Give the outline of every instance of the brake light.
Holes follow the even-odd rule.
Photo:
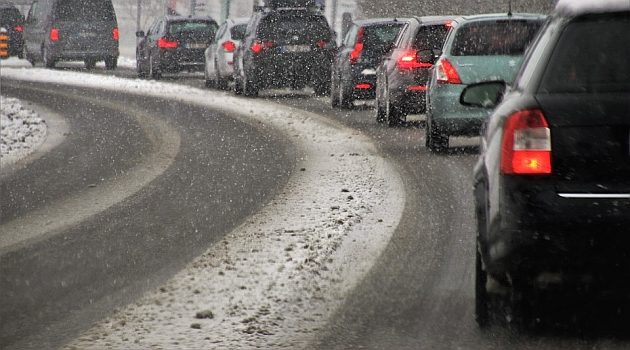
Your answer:
[[[359,83],[355,85],[355,88],[361,90],[365,90],[370,89],[372,88],[372,84],[368,83]]]
[[[457,71],[454,67],[449,60],[443,57],[438,61],[437,66],[437,82],[441,84],[462,84],[462,82]]]
[[[322,40],[318,41],[317,45],[320,49],[324,49],[328,47],[328,42],[325,40]]]
[[[230,41],[225,41],[222,45],[224,51],[230,53],[234,52],[236,49],[236,45],[234,42]]]
[[[113,28],[112,31],[112,37],[114,41],[119,41],[120,37],[119,29],[117,28]]]
[[[357,62],[361,55],[364,47],[363,38],[364,38],[365,28],[361,27],[363,28],[360,28],[357,35],[357,39],[353,50],[350,54],[350,63],[353,64],[357,63]]]
[[[445,23],[445,25],[447,28],[451,28],[454,27],[454,21],[449,21]]]
[[[502,143],[501,166],[501,173],[507,175],[548,175],[552,173],[551,154],[551,133],[547,122],[541,110],[526,110],[517,112],[508,117],[505,123]]]
[[[50,31],[50,40],[54,42],[59,41],[60,37],[60,33],[59,29],[55,28],[52,28]]]
[[[15,31],[19,32],[23,32],[24,28],[22,25],[18,25],[14,27]]]
[[[255,41],[252,45],[250,49],[255,54],[259,54],[266,49],[268,49],[273,48],[274,44],[272,41],[264,41],[266,42],[259,41]]]
[[[410,50],[402,53],[399,57],[397,61],[398,68],[403,70],[407,69],[430,68],[433,66],[431,63],[419,62],[418,57],[418,51],[414,50]]]
[[[177,41],[173,41],[163,37],[158,40],[158,47],[162,49],[174,49],[178,47],[179,45]]]
[[[426,91],[428,90],[428,87],[425,85],[414,85],[407,87],[407,91],[411,92]]]

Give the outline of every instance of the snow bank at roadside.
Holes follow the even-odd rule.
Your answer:
[[[303,347],[343,301],[344,296],[364,275],[376,260],[393,234],[403,210],[404,194],[400,177],[378,153],[368,138],[358,132],[318,115],[259,100],[237,98],[224,93],[207,91],[173,84],[34,69],[10,69],[3,72],[8,78],[35,81],[47,81],[176,99],[238,114],[246,122],[273,126],[292,139],[305,156],[285,190],[268,205],[160,288],[147,294],[139,301],[120,310],[67,345],[66,349],[214,348],[218,349],[283,348]]]
[[[16,57],[11,57],[11,58],[1,61],[0,64],[2,68],[29,68],[32,66],[28,61],[24,59],[20,59]],[[135,58],[131,58],[123,56],[120,56],[118,60],[118,68],[136,69],[136,62]],[[61,66],[74,66],[83,67],[84,64],[81,62],[59,62],[58,65]],[[105,66],[104,62],[97,62],[97,67],[104,68]]]
[[[0,96],[0,167],[14,163],[20,159],[29,155],[46,140],[47,127],[46,122],[35,112],[25,107],[23,102],[18,99]]]

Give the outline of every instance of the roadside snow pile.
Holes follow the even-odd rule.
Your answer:
[[[304,348],[343,302],[346,295],[367,273],[389,241],[402,215],[405,195],[400,177],[363,134],[319,115],[260,100],[238,98],[224,93],[153,81],[131,80],[66,72],[31,69],[11,69],[4,72],[8,79],[44,81],[120,91],[183,101],[229,112],[245,122],[274,127],[291,139],[304,157],[283,191],[274,200],[160,288],[147,294],[140,300],[119,310],[67,345],[64,349],[170,349],[174,348],[253,349]]]
[[[14,162],[28,155],[45,140],[47,129],[46,122],[42,119],[33,111],[25,108],[20,100],[3,96],[0,96],[0,165],[3,166]]]

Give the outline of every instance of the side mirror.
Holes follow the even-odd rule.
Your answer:
[[[144,38],[145,36],[145,32],[143,31],[137,31],[136,33],[136,37],[139,38]]]
[[[501,101],[507,88],[507,84],[503,81],[491,81],[468,85],[463,91],[460,96],[460,104],[467,106],[489,109],[494,109]]]
[[[420,50],[418,54],[418,58],[421,63],[426,63],[435,64],[437,60],[437,58],[434,54],[433,50]]]

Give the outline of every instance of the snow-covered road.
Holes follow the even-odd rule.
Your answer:
[[[405,198],[400,177],[377,151],[369,139],[358,132],[318,115],[281,106],[274,103],[233,97],[225,93],[213,92],[164,83],[95,76],[79,73],[17,68],[3,70],[3,75],[10,79],[29,81],[41,81],[120,91],[188,102],[228,112],[249,123],[270,125],[283,132],[306,156],[283,192],[265,208],[192,263],[165,285],[95,326],[66,347],[69,348],[231,348],[294,348],[309,341],[314,331],[320,329],[344,299],[345,293],[354,287],[376,260],[396,228],[403,209]]]

